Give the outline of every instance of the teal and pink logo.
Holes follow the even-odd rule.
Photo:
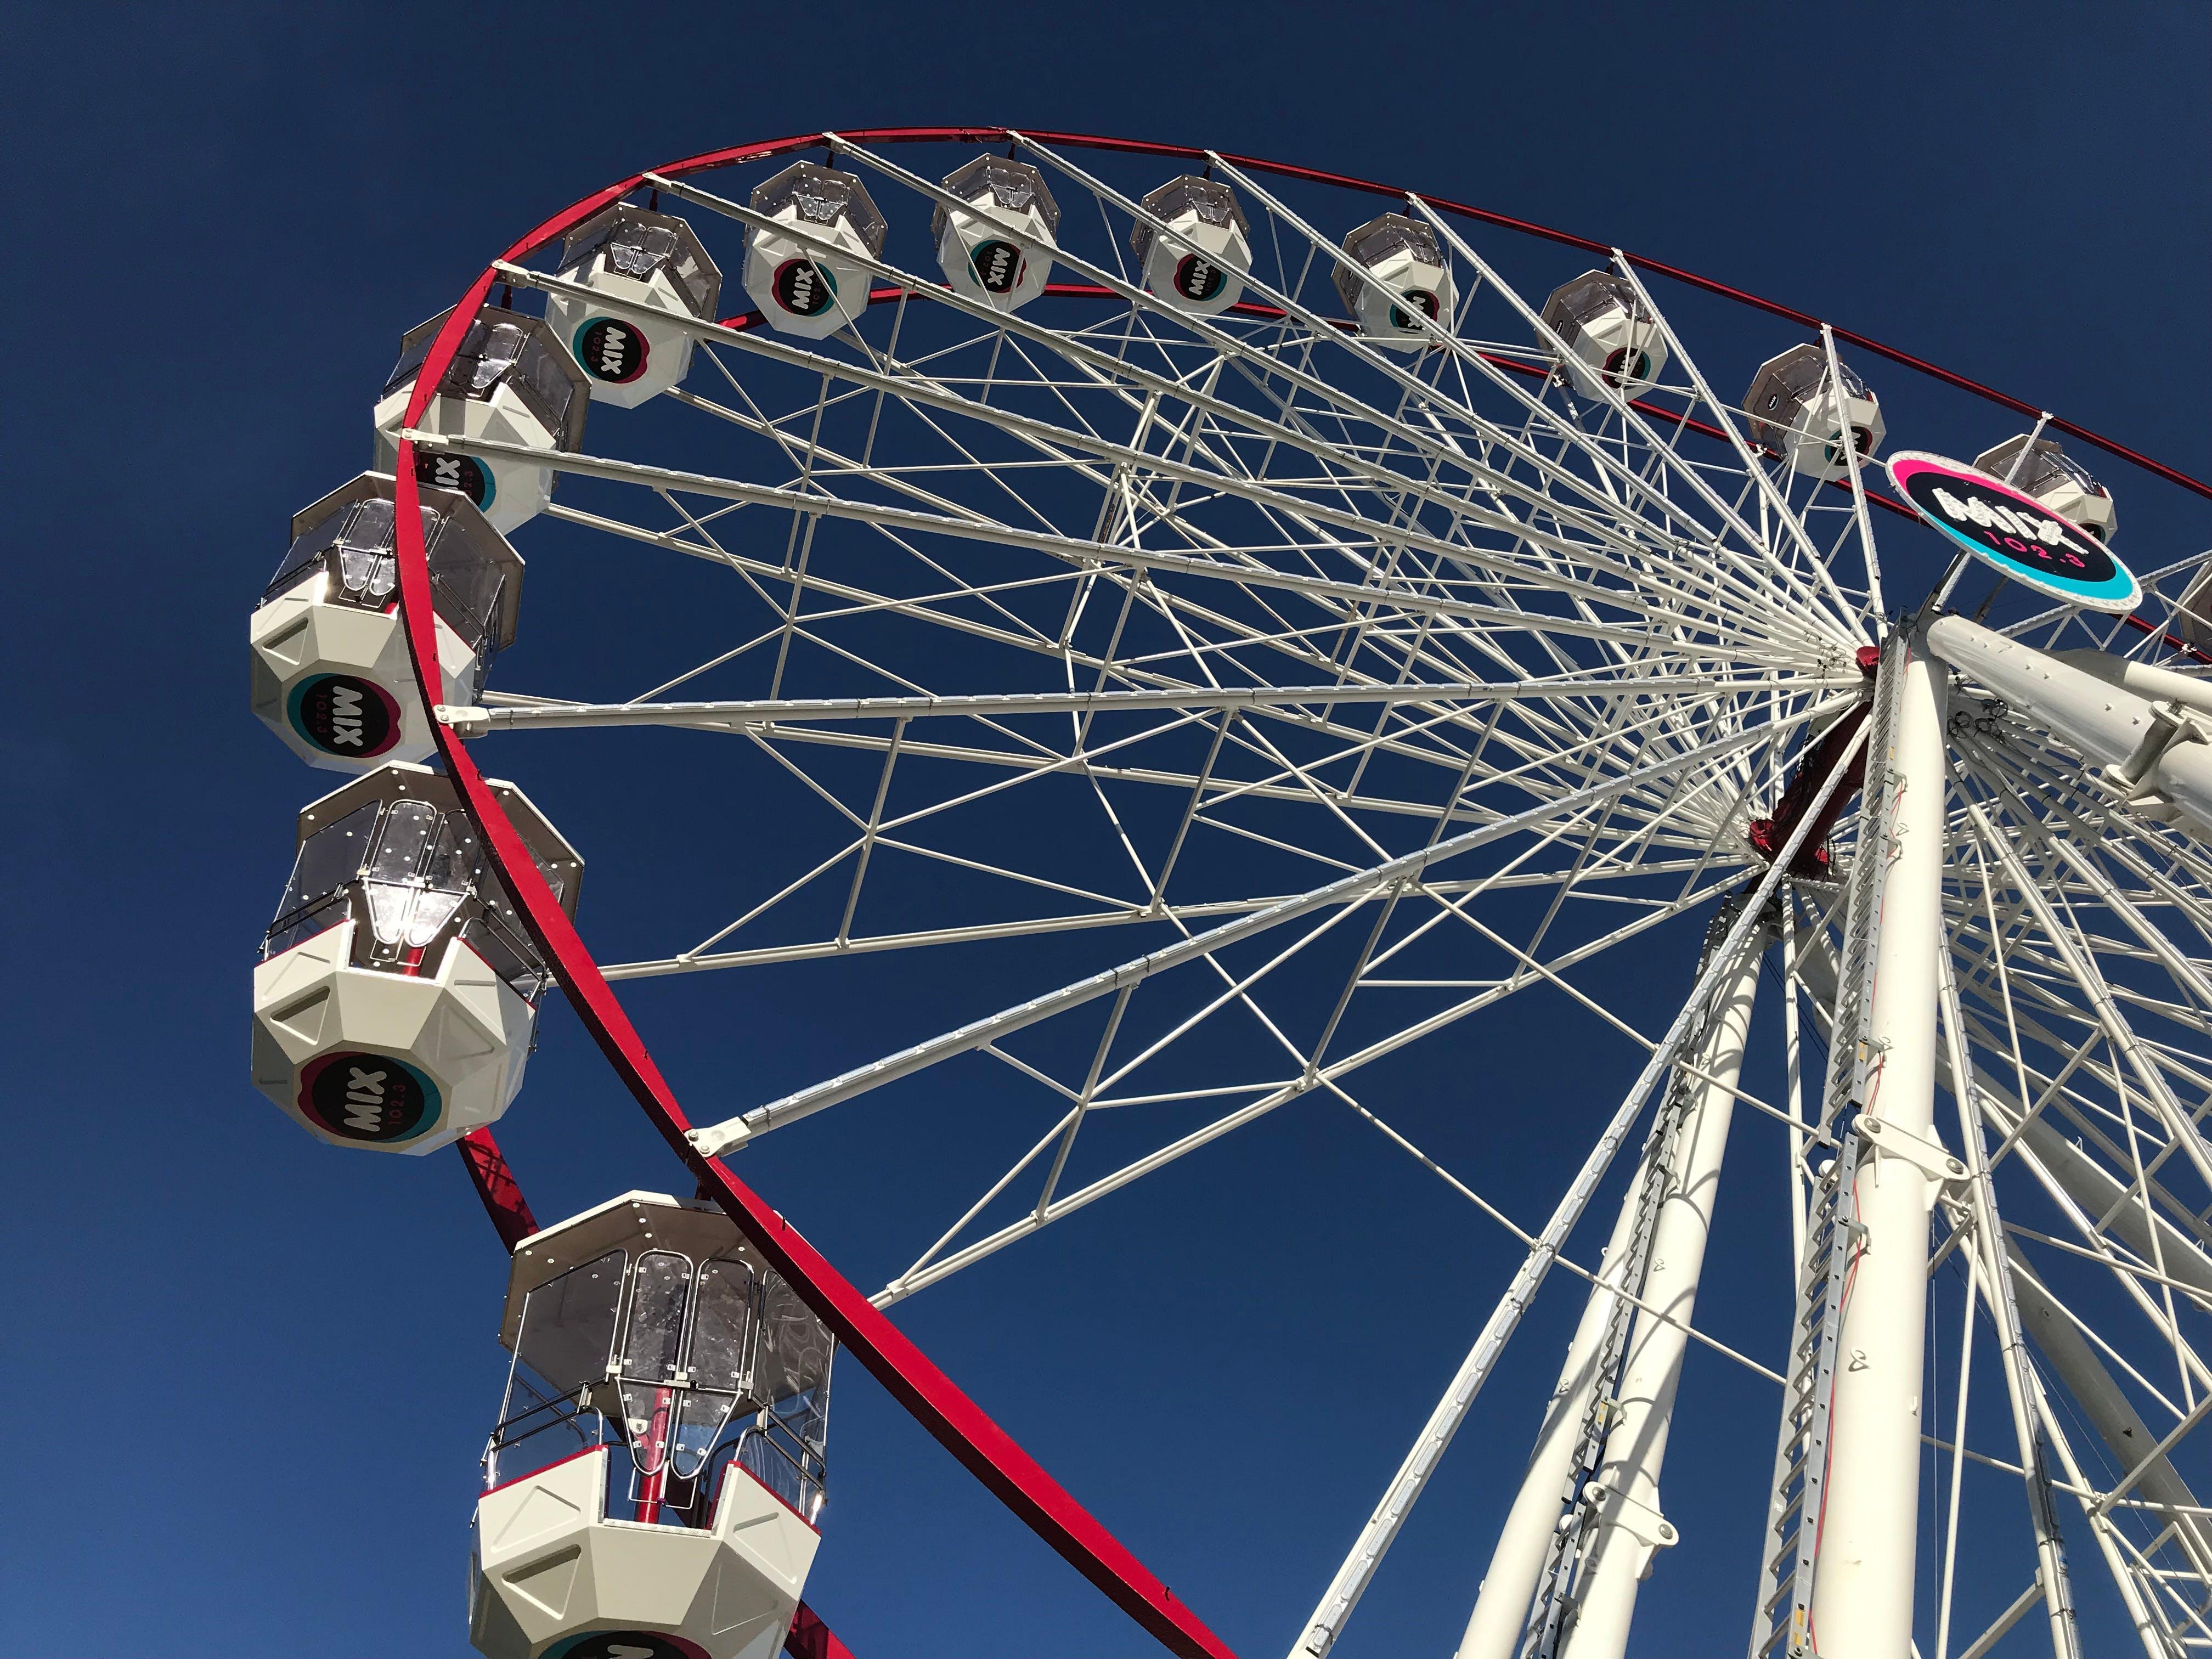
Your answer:
[[[970,252],[971,266],[977,283],[988,294],[1003,296],[1013,291],[1025,271],[1025,260],[1019,247],[1004,239],[990,238],[977,244]]]
[[[824,313],[836,301],[837,285],[833,273],[809,258],[801,257],[787,259],[776,270],[771,280],[771,289],[779,305],[794,315],[811,318]]]
[[[496,484],[489,471],[473,457],[446,452],[417,451],[416,470],[418,483],[448,489],[467,495],[481,510],[489,511],[496,495]]]
[[[387,751],[398,741],[403,727],[401,708],[394,697],[375,682],[354,675],[326,673],[307,677],[293,688],[287,698],[288,714],[292,728],[321,751],[346,758],[367,760]]]
[[[572,342],[572,352],[581,367],[595,380],[615,384],[628,384],[639,379],[646,371],[650,356],[649,343],[636,326],[610,317],[591,318],[578,329]]]
[[[1210,301],[1221,293],[1228,280],[1227,273],[1220,264],[1197,253],[1185,254],[1178,262],[1172,280],[1176,290],[1188,300],[1199,303]]]
[[[1437,294],[1425,289],[1409,289],[1401,295],[1399,302],[1392,307],[1389,316],[1391,327],[1409,332],[1417,331],[1418,325],[1406,308],[1412,307],[1431,323],[1436,322],[1440,315],[1440,304]]]
[[[2102,612],[2126,614],[2138,604],[2142,592],[2133,574],[2094,536],[2024,493],[1972,466],[1931,453],[1907,451],[1891,455],[1886,465],[1893,484],[1924,520],[1963,550],[2026,586],[2069,604]]]
[[[297,1102],[302,1113],[316,1126],[343,1139],[383,1145],[405,1142],[435,1127],[442,1113],[442,1100],[437,1085],[417,1067],[390,1056],[355,1051],[341,1051],[318,1057],[301,1069]]]

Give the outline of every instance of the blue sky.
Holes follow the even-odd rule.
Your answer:
[[[221,7],[105,11],[18,4],[6,19],[15,318],[39,342],[4,408],[10,583],[5,837],[12,1270],[1,1280],[19,1425],[0,1570],[8,1656],[462,1654],[465,1534],[478,1448],[496,1401],[500,1256],[454,1160],[356,1158],[313,1145],[252,1093],[246,1068],[247,963],[289,865],[292,814],[320,789],[246,711],[243,625],[296,509],[367,464],[367,408],[403,329],[441,307],[514,234],[606,180],[711,146],[831,127],[967,121],[1166,138],[1383,179],[1575,230],[1772,295],[2008,389],[2199,474],[2212,469],[2203,314],[2212,225],[2203,177],[2212,19],[2189,5],[1671,9],[1593,5],[1237,9]],[[1281,1652],[1510,1268],[1499,1237],[1416,1182],[1368,1130],[1315,1111],[1146,1191],[1111,1226],[1077,1224],[901,1311],[906,1328],[1243,1654]],[[810,1598],[862,1655],[1135,1655],[1149,1645],[849,1368],[841,1377],[826,1540]],[[698,1109],[749,1104],[874,1051],[848,1011],[884,982],[823,975],[678,990],[638,1014]],[[542,1218],[681,1176],[557,1006],[526,1095],[501,1129]],[[1440,1054],[1414,1082],[1474,1103],[1437,1133],[1504,1191],[1559,1167],[1552,1121],[1607,1093],[1625,1060],[1537,1025]],[[1438,1652],[1455,1637],[1522,1447],[1469,1433],[1357,1625],[1346,1653]],[[743,1173],[860,1279],[884,1277],[917,1174],[827,1138],[750,1152]],[[1652,1655],[1706,1653],[1705,1613],[1732,1645],[1751,1592],[1729,1539],[1689,1539],[1650,1588]],[[1707,1426],[1677,1435],[1669,1491],[1762,1480],[1773,1409],[1762,1389],[1693,1359]],[[2119,547],[2145,564],[2205,544],[2204,516],[2140,489]],[[542,782],[586,854],[619,841],[621,807],[585,775]],[[1572,1302],[1556,1285],[1501,1394],[1540,1399]],[[992,987],[904,987],[899,1030],[950,1023]],[[537,650],[619,650],[552,602]],[[1715,1306],[1713,1325],[1759,1340],[1759,1310]]]

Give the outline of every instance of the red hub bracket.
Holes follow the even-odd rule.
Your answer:
[[[1880,660],[1879,647],[1860,647],[1856,659],[1866,680],[1866,690],[1856,706],[1843,715],[1806,751],[1771,816],[1753,820],[1747,831],[1751,845],[1770,863],[1789,842],[1844,752],[1853,742],[1871,709],[1874,677]],[[1792,863],[1790,874],[1802,878],[1826,880],[1831,878],[1831,859],[1826,842],[1843,809],[1863,786],[1867,763],[1863,748],[1852,757],[1838,787],[1832,792]]]

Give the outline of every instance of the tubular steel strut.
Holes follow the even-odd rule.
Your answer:
[[[685,1139],[689,1121],[581,939],[558,904],[452,726],[433,724],[440,756],[524,924],[586,1027],[670,1146],[799,1296],[902,1406],[1021,1519],[1170,1650],[1190,1659],[1234,1659],[1229,1649],[777,1213],[715,1160],[703,1157]],[[401,612],[421,695],[433,706],[441,696],[426,550],[418,520],[413,444],[403,438],[395,458]],[[526,1236],[532,1217],[489,1133],[464,1140],[460,1152],[501,1237]],[[427,408],[470,325],[498,279],[488,267],[456,305],[422,363],[402,428],[411,428]],[[502,258],[518,262],[641,185],[639,173],[588,196],[518,240]],[[819,132],[705,152],[656,170],[656,177],[675,177],[813,148],[826,142]],[[1833,337],[2019,413],[2039,414],[2035,406],[1843,328]],[[859,129],[842,136],[853,143],[957,142],[1019,144],[1024,136],[1000,126]],[[1662,262],[1636,258],[1637,266],[1818,331],[1820,319]],[[1428,198],[1431,206],[1452,215],[1610,257],[1616,252],[1601,242],[1465,204]],[[1076,134],[1037,132],[1036,142],[1212,163],[1215,153],[1192,147]],[[1232,155],[1230,166],[1394,198],[1406,192],[1370,180]],[[2046,422],[2185,489],[2212,498],[2210,485],[2071,422],[2052,418]],[[1854,963],[1863,971],[1865,919],[1860,918],[1846,944],[1846,1000]],[[1786,822],[1771,844],[1788,841]]]

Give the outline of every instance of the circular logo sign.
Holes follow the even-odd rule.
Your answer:
[[[456,491],[467,496],[482,510],[489,510],[496,490],[488,470],[472,457],[444,452],[416,452],[416,474],[419,483]]]
[[[1403,330],[1414,331],[1418,326],[1402,307],[1409,306],[1417,309],[1431,322],[1436,321],[1440,312],[1437,295],[1430,290],[1408,290],[1401,296],[1401,304],[1393,306],[1389,317],[1391,326]]]
[[[650,347],[643,336],[634,325],[610,318],[599,318],[587,320],[575,333],[571,348],[579,364],[595,380],[615,384],[627,384],[636,380],[647,370]]]
[[[1011,293],[1023,275],[1024,263],[1020,250],[1012,243],[994,237],[980,243],[971,251],[970,260],[976,280],[981,288],[994,295]]]
[[[342,1050],[317,1058],[301,1069],[298,1104],[307,1119],[327,1132],[345,1139],[389,1145],[410,1139],[434,1125],[442,1111],[438,1088],[416,1068],[389,1056]]]
[[[331,673],[307,677],[294,688],[287,700],[291,726],[314,746],[329,754],[352,758],[368,758],[383,753],[397,742],[403,726],[397,700],[375,683],[351,675]]]
[[[836,286],[833,274],[807,258],[795,258],[785,261],[775,270],[770,288],[779,305],[793,314],[809,318],[822,314],[836,301]]]
[[[690,1642],[664,1634],[629,1632],[591,1632],[549,1648],[543,1659],[708,1659],[705,1650]]]
[[[2021,491],[1973,467],[1930,453],[1906,451],[1892,455],[1886,463],[1893,483],[1926,521],[1964,550],[2022,584],[2062,601],[2099,611],[2124,614],[2134,610],[2141,592],[2134,576],[2096,538]]]
[[[1194,253],[1183,255],[1176,269],[1173,279],[1175,289],[1186,299],[1200,303],[1212,300],[1220,294],[1228,281],[1227,274],[1219,265],[1200,255]]]
[[[1604,374],[1609,383],[1619,386],[1625,379],[1641,382],[1650,378],[1651,362],[1650,354],[1641,349],[1635,351],[1632,359],[1628,347],[1619,347],[1608,353],[1603,362]]]

